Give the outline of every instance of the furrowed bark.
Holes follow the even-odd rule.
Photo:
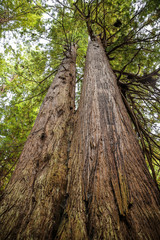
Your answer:
[[[160,213],[159,208],[160,204],[159,197],[159,192],[148,170],[135,133],[118,89],[115,76],[110,66],[101,43],[97,40],[90,42],[88,47],[81,99],[80,105],[78,110],[77,121],[71,145],[70,159],[68,165],[69,169],[67,191],[68,197],[66,207],[64,211],[62,221],[57,233],[56,240],[67,240],[72,239],[79,240],[122,239],[126,240],[131,239],[151,239],[158,240],[160,235]]]
[[[53,82],[50,87],[41,107],[34,126],[28,138],[21,155],[15,171],[1,201],[0,222],[0,239],[51,239],[56,233],[63,211],[65,203],[67,197],[66,193],[68,152],[70,147],[70,140],[72,129],[71,119],[74,113],[75,95],[75,84],[76,46],[72,45],[71,50],[66,52],[66,56],[63,61]]]

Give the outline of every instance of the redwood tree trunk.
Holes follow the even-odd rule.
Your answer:
[[[74,113],[75,94],[75,72],[76,50],[76,46],[72,46],[70,50],[66,52],[66,56],[59,68],[58,72],[51,86],[50,87],[42,105],[34,126],[25,145],[14,173],[1,201],[0,234],[0,239],[9,239],[13,240],[18,239],[52,239],[52,235],[54,235],[57,229],[63,210],[63,203],[66,197],[65,195],[67,176],[67,164],[71,130],[71,119]]]
[[[71,96],[73,96],[72,88],[69,82],[74,75],[73,66],[75,62],[72,58],[66,59],[68,65],[63,68],[63,63],[55,82],[51,87],[51,92],[56,90],[55,95],[51,94],[46,98],[36,121],[39,127],[33,129],[24,149],[17,168],[4,196],[3,205],[3,214],[1,218],[4,223],[3,229],[4,235],[3,239],[28,239],[87,240],[138,239],[159,239],[160,231],[159,193],[149,173],[135,133],[119,92],[114,75],[105,54],[103,47],[99,41],[90,41],[88,48],[81,100],[74,124],[75,126],[72,139],[69,138],[72,133],[70,125],[73,114],[69,114],[74,104]],[[48,112],[43,113],[47,105]],[[49,107],[47,100],[53,106]],[[66,83],[64,78],[69,78]],[[71,139],[71,147],[68,145]]]
[[[70,159],[68,165],[69,170],[67,191],[68,197],[65,211],[55,239],[62,240],[67,240],[71,239],[78,240],[90,239],[94,240],[107,239],[134,239],[151,239],[158,240],[160,236],[160,215],[159,208],[160,204],[159,197],[159,192],[149,173],[135,133],[119,92],[114,74],[110,66],[103,48],[99,41],[95,40],[90,42],[88,47],[85,70],[80,106],[78,112],[78,117],[71,145]]]

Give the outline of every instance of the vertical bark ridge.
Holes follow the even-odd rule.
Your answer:
[[[67,175],[68,150],[72,131],[72,118],[75,107],[75,77],[76,55],[76,46],[72,45],[71,50],[66,52],[66,56],[63,61],[53,82],[50,87],[41,107],[33,128],[27,140],[14,173],[1,201],[0,233],[1,239],[52,239],[56,233],[64,208],[67,197],[66,193]]]
[[[115,76],[110,66],[103,48],[99,41],[95,40],[90,42],[88,47],[81,99],[77,115],[78,117],[72,140],[69,163],[68,186],[67,188],[68,198],[63,219],[55,239],[61,240],[66,239],[90,239],[94,240],[105,239],[159,239],[160,231],[159,193],[152,178],[149,173],[135,133],[132,128],[132,125],[122,100],[116,81]]]

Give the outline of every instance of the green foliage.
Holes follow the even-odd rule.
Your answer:
[[[52,1],[29,1],[25,0],[17,1],[12,1],[4,0],[0,5],[0,36],[3,43],[2,50],[0,57],[0,94],[1,98],[0,103],[0,154],[0,172],[2,189],[6,185],[34,122],[43,99],[53,79],[59,65],[64,56],[64,49],[69,47],[71,43],[78,42],[77,71],[77,85],[76,102],[77,108],[80,95],[86,51],[88,42],[88,34],[91,38],[98,34],[100,37],[115,74],[117,75],[117,82],[121,90],[123,99],[129,105],[128,110],[139,139],[150,170],[154,178],[157,174],[157,180],[160,184],[160,154],[159,150],[160,142],[159,137],[160,115],[159,95],[160,77],[159,60],[160,48],[159,44],[160,40],[160,5],[158,0],[106,0],[102,1],[98,0],[91,0],[87,1],[81,0],[74,1],[70,0]]]
[[[3,31],[6,30],[12,30],[20,27],[27,28],[32,28],[37,24],[40,19],[41,12],[42,12],[36,4],[34,4],[34,1],[20,0],[21,1],[13,0],[1,0],[0,3],[0,25]]]

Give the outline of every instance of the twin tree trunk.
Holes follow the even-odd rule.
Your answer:
[[[124,105],[112,70],[106,57],[103,47],[97,39],[90,42],[88,47],[81,99],[78,111],[74,114],[75,69],[76,53],[76,46],[73,45],[63,61],[42,105],[34,126],[25,145],[15,171],[1,201],[1,211],[0,224],[1,239],[39,239],[72,240],[133,239],[148,239],[159,240],[160,230],[159,192],[149,173],[136,136]]]

